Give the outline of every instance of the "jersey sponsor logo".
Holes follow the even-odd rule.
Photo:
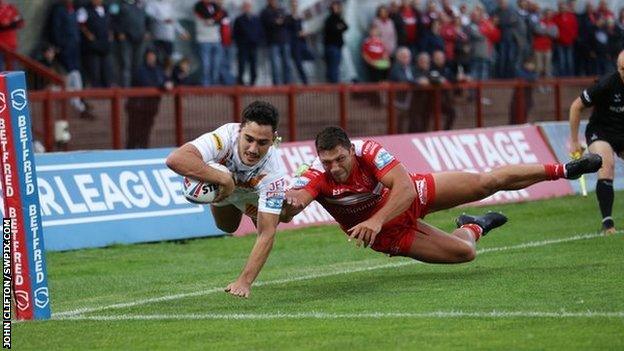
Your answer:
[[[284,199],[284,192],[267,192],[266,199],[266,207],[272,209],[281,209]]]
[[[416,183],[416,188],[418,195],[419,201],[421,205],[425,205],[427,202],[427,189],[426,185],[425,180],[417,180]]]
[[[614,112],[615,113],[623,113],[624,111],[624,106],[609,106],[610,111]]]
[[[613,101],[616,103],[620,103],[621,101],[621,94],[618,93],[614,95]]]
[[[394,157],[384,149],[383,148],[378,151],[374,161],[377,168],[377,169],[381,170],[382,169],[394,160]]]
[[[311,180],[308,178],[304,176],[299,176],[301,177],[297,177],[294,181],[294,187],[295,189],[299,189],[305,187]]]
[[[223,149],[223,143],[221,139],[218,134],[214,133],[211,134],[214,140],[217,150],[220,151]]]

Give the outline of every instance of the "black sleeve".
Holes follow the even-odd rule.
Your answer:
[[[592,86],[586,89],[581,93],[580,97],[584,106],[589,107],[595,106],[599,102],[603,100],[607,97],[611,89],[612,84],[610,84],[612,76],[611,75],[607,77],[602,79]]]

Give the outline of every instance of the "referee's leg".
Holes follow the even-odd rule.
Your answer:
[[[602,217],[602,231],[607,234],[613,234],[615,231],[614,221],[612,215],[612,211],[614,200],[614,191],[613,187],[614,171],[614,151],[612,147],[608,142],[601,140],[596,140],[589,145],[588,150],[593,153],[597,153],[602,157],[603,161],[602,167],[598,170],[598,178],[596,186],[596,194]]]

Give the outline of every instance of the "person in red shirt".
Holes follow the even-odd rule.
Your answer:
[[[379,35],[379,29],[373,25],[369,30],[369,36],[362,45],[362,57],[366,65],[370,81],[374,82],[378,82],[386,79],[390,68],[389,54],[386,50],[385,46]]]
[[[485,198],[501,190],[518,190],[539,182],[563,178],[574,179],[585,173],[595,172],[602,166],[602,158],[595,154],[587,154],[581,159],[564,164],[541,164],[504,166],[485,173],[449,172],[426,174],[412,174],[391,154],[378,143],[372,140],[351,142],[345,131],[338,127],[326,127],[317,135],[315,143],[318,155],[313,165],[295,180],[293,189],[286,191],[286,206],[282,214],[283,220],[287,221],[316,199],[331,214],[351,240],[356,240],[358,246],[363,244],[373,250],[391,255],[404,256],[431,263],[459,263],[474,260],[476,253],[476,242],[491,230],[504,224],[508,218],[499,213],[491,212],[481,216],[462,215],[455,220],[458,228],[449,235],[421,220],[429,213],[453,207]]]
[[[603,0],[601,0],[598,5],[598,8],[596,12],[598,17],[600,18],[604,18],[605,21],[611,20],[615,20],[615,16],[614,14],[609,8],[607,1]]]
[[[545,9],[543,16],[541,19],[538,27],[539,31],[534,34],[533,43],[533,49],[535,53],[536,65],[536,70],[540,77],[545,77],[547,78],[552,77],[552,52],[553,40],[556,40],[558,36],[558,29],[554,19],[554,11],[550,9]]]
[[[574,43],[578,35],[578,22],[575,13],[571,11],[569,5],[562,1],[559,4],[559,13],[553,18],[558,28],[558,34],[556,50],[558,59],[557,65],[558,76],[572,76],[574,73]]]
[[[17,30],[24,26],[24,22],[23,18],[16,7],[1,0],[0,1],[0,43],[12,51],[16,51],[18,47],[17,34]],[[0,70],[4,70],[4,58],[2,54],[0,54]]]
[[[421,15],[417,8],[414,5],[414,0],[403,0],[400,9],[400,14],[402,18],[404,24],[405,36],[405,40],[407,45],[410,49],[412,53],[412,57],[416,55],[418,51],[419,23]]]

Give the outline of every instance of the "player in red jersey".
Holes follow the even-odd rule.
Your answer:
[[[314,200],[318,201],[334,218],[350,238],[377,251],[393,255],[404,256],[427,262],[444,263],[459,263],[473,260],[476,254],[476,242],[490,230],[504,224],[508,218],[493,211],[482,216],[461,215],[456,221],[458,228],[449,235],[421,220],[426,214],[482,199],[502,190],[518,190],[538,182],[563,178],[574,179],[585,173],[595,172],[601,167],[602,158],[595,154],[587,154],[580,159],[564,164],[513,165],[501,167],[485,173],[449,172],[426,174],[411,174],[387,151],[377,142],[370,140],[351,142],[345,131],[337,127],[327,127],[316,136],[316,146],[318,157],[313,165],[294,180],[293,189],[286,193],[286,217],[293,217]]]

